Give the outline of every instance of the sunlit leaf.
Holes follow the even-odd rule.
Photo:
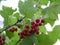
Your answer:
[[[37,39],[38,37],[38,44],[36,45],[53,45],[53,42],[48,35],[44,34],[39,34],[41,35],[38,35]]]
[[[55,26],[53,30],[53,31],[48,33],[49,37],[55,42],[58,40],[56,39],[60,39],[60,26]]]
[[[19,10],[21,13],[22,14],[26,17],[29,18],[33,18],[34,16],[34,14],[37,10],[35,6],[34,8],[34,1],[32,0],[27,0],[24,2],[23,2],[20,0],[19,3],[19,7],[18,5],[19,9]]]

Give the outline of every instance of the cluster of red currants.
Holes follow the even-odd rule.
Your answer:
[[[12,33],[18,30],[16,29],[18,28],[14,28],[14,27],[10,29],[10,33],[11,31]]]
[[[4,45],[5,39],[4,37],[0,36],[0,45]]]
[[[31,22],[31,26],[27,25],[25,25],[25,27],[23,31],[18,33],[18,35],[19,35],[21,39],[25,37],[25,36],[29,36],[33,34],[37,34],[38,36],[39,32],[39,26],[43,26],[41,25],[46,21],[43,19],[39,20],[41,19],[36,19],[36,20]]]
[[[12,27],[10,30],[11,33],[12,31],[12,33],[16,31],[17,33],[17,28]],[[16,24],[16,25],[19,29],[21,26],[20,24]]]

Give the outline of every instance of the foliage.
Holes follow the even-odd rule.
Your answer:
[[[55,22],[58,18],[58,14],[60,13],[60,0],[25,0],[24,2],[20,0],[19,0],[18,5],[18,9],[19,7],[18,13],[17,11],[16,13],[17,9],[12,9],[12,7],[10,7],[2,6],[2,10],[0,10],[0,14],[4,19],[4,27],[3,28],[0,28],[0,32],[3,31],[1,30],[5,31],[5,33],[6,35],[3,34],[3,32],[1,33],[0,34],[1,37],[1,35],[6,37],[6,41],[5,41],[4,45],[16,45],[14,44],[19,45],[35,45],[33,44],[40,45],[52,45],[58,40],[56,39],[60,39],[60,25],[54,27],[53,30],[54,31],[48,32],[47,31],[45,26],[48,22],[51,26],[53,26]],[[35,21],[35,19],[41,19],[39,20],[44,19],[45,21],[44,25],[42,22],[43,26],[39,26],[39,32],[40,34],[39,35],[33,34],[30,36],[26,36],[22,39],[20,39],[20,37],[18,35],[19,32],[22,32],[26,24],[29,24],[27,25],[31,26],[30,22]],[[10,29],[13,27],[18,29],[16,30],[14,31],[16,32],[10,32]],[[7,25],[8,26],[11,25],[13,26],[8,29],[8,28],[6,29],[8,30],[4,30]],[[47,6],[46,7],[45,9],[44,7],[44,9],[40,7],[43,5]],[[21,17],[25,17],[22,21],[18,19],[20,19],[23,18]],[[50,2],[49,6],[46,5]],[[18,24],[22,24],[17,26],[18,25],[15,25],[18,23]],[[12,30],[14,30],[13,28]],[[30,28],[29,30],[31,30]]]

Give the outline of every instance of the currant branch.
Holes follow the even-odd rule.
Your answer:
[[[17,21],[15,24],[9,25],[3,28],[0,32],[1,34],[4,30],[5,31],[11,27],[16,25],[18,23],[22,21],[25,17],[22,18],[18,20]]]

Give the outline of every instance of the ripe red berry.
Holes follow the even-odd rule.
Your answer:
[[[36,29],[32,29],[31,32],[32,33],[34,33],[39,30],[35,28]]]
[[[46,21],[43,19],[42,18],[41,23],[44,23]]]
[[[14,28],[14,27],[10,29],[10,32],[14,32],[17,31],[17,28]]]
[[[39,23],[39,26],[42,26],[42,23]]]
[[[17,32],[17,28],[15,28],[16,33]]]
[[[35,30],[31,30],[32,34],[33,33],[37,32]]]
[[[21,36],[23,36],[23,32],[22,32],[18,34]]]
[[[29,36],[32,34],[29,32],[27,32],[26,35]]]
[[[24,38],[24,35],[22,31],[19,35],[21,39]]]
[[[39,34],[39,27],[38,26],[41,26],[42,24],[39,19],[36,19],[36,21],[35,22],[33,21],[31,22],[31,27],[29,25],[25,25],[24,30],[22,32],[18,33],[19,36],[20,36],[21,39],[24,38],[25,36],[29,36],[32,35],[34,32],[35,34]],[[29,29],[29,28],[31,28]],[[30,30],[31,29],[31,30]]]
[[[14,29],[10,29],[10,32],[14,32],[15,30]]]
[[[36,23],[35,26],[38,27],[39,25],[39,23]]]
[[[0,43],[2,40],[3,39],[0,39]]]
[[[25,25],[25,28],[28,29],[29,29],[29,25]]]
[[[2,38],[3,41],[5,41],[5,38]]]
[[[23,31],[24,35],[25,36],[29,36],[30,35],[30,31],[26,29]]]
[[[36,26],[34,30],[37,31],[40,29],[37,27]]]
[[[0,45],[4,45],[5,39],[4,37],[0,36]]]
[[[31,25],[35,25],[35,22],[33,21],[32,20]]]
[[[36,34],[38,35],[39,33],[37,30]]]
[[[32,30],[29,31],[32,36],[33,31],[32,33]]]
[[[28,32],[29,30],[28,29],[24,29],[23,33],[24,32]]]
[[[37,24],[38,23],[40,22],[40,19],[37,19],[35,20]]]
[[[34,25],[32,25],[31,28],[33,29],[37,26]]]

